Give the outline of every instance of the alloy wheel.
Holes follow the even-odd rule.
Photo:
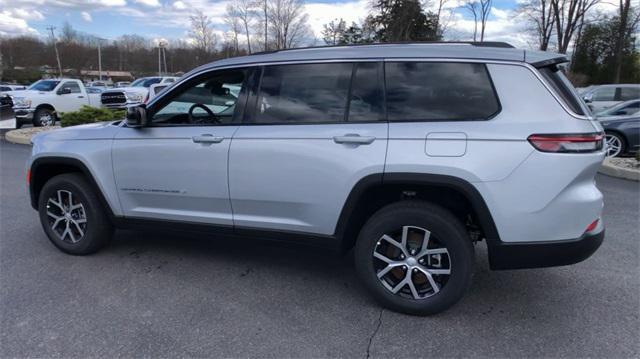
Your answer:
[[[45,127],[52,126],[54,123],[54,118],[52,114],[47,112],[41,114],[40,115],[38,120],[41,126]]]
[[[82,203],[75,200],[73,194],[67,190],[59,190],[49,198],[46,205],[47,215],[51,229],[58,236],[60,240],[74,244],[78,242],[83,238],[86,231],[87,221],[85,209]]]
[[[373,263],[378,279],[385,288],[392,293],[406,298],[418,300],[430,297],[438,293],[446,284],[451,274],[451,260],[448,250],[426,229],[414,226],[403,226],[401,231],[397,233],[385,234],[378,240],[373,251]]]
[[[622,143],[619,137],[614,135],[608,134],[607,134],[605,138],[606,140],[606,157],[615,157],[619,155],[622,149]]]

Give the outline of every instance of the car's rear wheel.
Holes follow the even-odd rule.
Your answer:
[[[113,228],[96,194],[84,178],[78,174],[63,174],[51,178],[44,186],[39,197],[39,214],[41,223],[45,232],[52,243],[61,250],[69,254],[82,255],[95,252],[108,243],[113,233]]]
[[[408,314],[423,315],[434,314],[445,310],[457,302],[463,295],[470,283],[473,270],[474,256],[473,246],[462,222],[447,210],[430,202],[417,201],[405,201],[389,205],[376,212],[366,223],[360,233],[356,244],[355,253],[356,268],[365,285],[378,301],[388,308]]]
[[[606,157],[616,157],[624,153],[625,148],[625,144],[624,140],[619,134],[607,132],[605,138],[607,147],[606,150]]]
[[[46,127],[54,125],[56,120],[55,113],[53,110],[45,108],[39,108],[34,114],[33,121],[33,125],[37,127]]]

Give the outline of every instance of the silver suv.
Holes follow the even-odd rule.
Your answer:
[[[602,127],[593,119],[558,66],[567,60],[564,55],[520,50],[497,44],[385,44],[381,45],[297,49],[222,60],[193,70],[145,106],[130,108],[126,120],[72,127],[37,136],[27,168],[32,207],[38,210],[44,231],[55,246],[70,254],[91,254],[107,244],[114,228],[142,227],[203,232],[213,236],[249,236],[312,243],[354,252],[355,265],[364,286],[388,309],[422,315],[441,312],[459,300],[471,282],[474,265],[474,244],[486,241],[491,269],[530,268],[573,264],[589,257],[601,245],[605,232],[601,217],[603,199],[593,180],[604,156]]]

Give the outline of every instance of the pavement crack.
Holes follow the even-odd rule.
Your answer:
[[[373,342],[373,341],[377,334],[382,324],[382,316],[384,309],[381,308],[378,319],[376,327],[369,339],[367,348],[366,353],[366,358],[369,359],[370,357],[370,352]]]

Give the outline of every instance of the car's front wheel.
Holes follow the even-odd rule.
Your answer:
[[[44,185],[40,194],[38,204],[40,221],[46,234],[51,242],[62,251],[70,254],[79,255],[89,254],[97,251],[108,243],[113,233],[113,228],[94,190],[80,174],[71,173],[59,175],[52,178]]]
[[[443,311],[457,302],[463,295],[470,283],[474,265],[474,251],[472,243],[462,222],[447,210],[432,203],[414,200],[401,202],[389,205],[376,212],[366,223],[360,233],[355,247],[355,259],[356,267],[361,279],[375,298],[387,308],[404,313],[418,315],[429,315]]]

